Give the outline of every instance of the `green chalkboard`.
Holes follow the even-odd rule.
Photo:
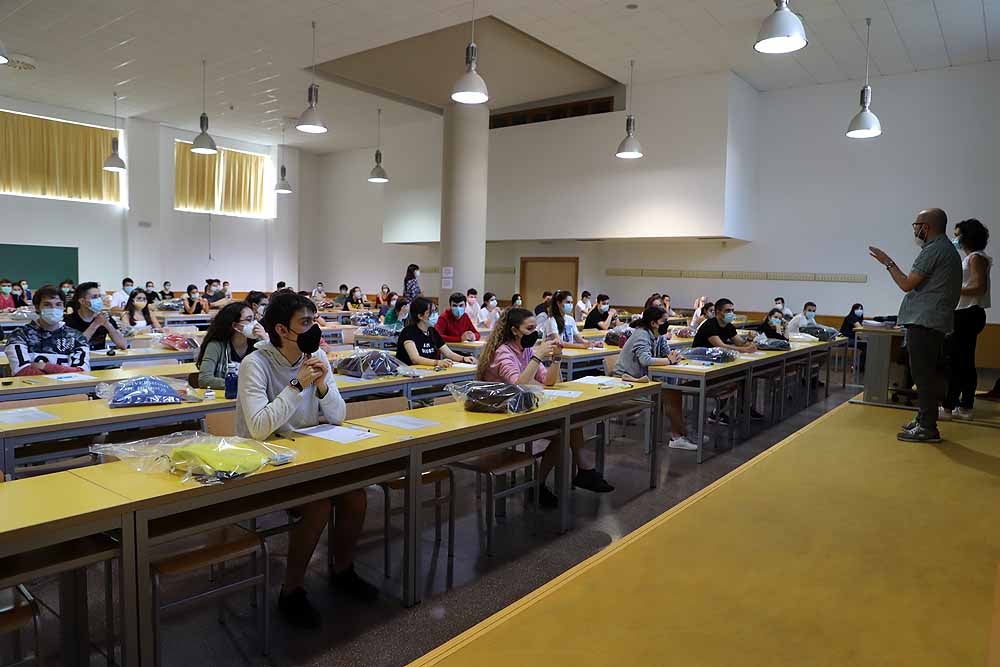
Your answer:
[[[68,278],[78,283],[78,248],[71,247],[13,244],[0,244],[0,276],[15,281],[27,279],[32,290],[44,284],[52,284],[57,286],[62,281]]]

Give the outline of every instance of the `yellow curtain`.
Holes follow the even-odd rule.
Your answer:
[[[118,203],[120,199],[119,173],[103,171],[103,163],[111,151],[111,142],[116,133],[112,130],[0,111],[0,191],[13,194],[57,197],[89,201]]]
[[[187,142],[175,141],[175,208],[211,212],[216,210],[217,176],[218,154],[210,155],[191,153],[191,144]]]
[[[230,150],[222,149],[222,162],[220,212],[228,214],[251,216],[264,216],[264,197],[267,160],[266,156]]]

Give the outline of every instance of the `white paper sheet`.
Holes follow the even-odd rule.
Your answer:
[[[17,424],[51,419],[55,419],[54,415],[37,408],[20,408],[18,409],[0,410],[0,423],[7,424]]]
[[[398,428],[404,430],[417,430],[437,426],[438,422],[400,415],[385,415],[373,417],[370,420],[377,423]]]
[[[585,384],[598,385],[621,382],[620,379],[607,376],[588,376],[572,380],[572,382]]]
[[[477,364],[472,364],[461,362],[454,362],[452,368],[467,369],[473,369],[477,368]]]
[[[347,444],[371,438],[377,437],[377,434],[358,429],[329,424],[324,424],[302,429],[297,429],[296,432],[330,441],[336,442],[342,444]]]
[[[545,396],[557,398],[577,398],[581,396],[582,392],[578,391],[545,389],[544,394]]]
[[[55,374],[47,376],[51,379],[64,382],[97,380],[97,377],[90,375],[78,373],[66,373],[64,374]]]

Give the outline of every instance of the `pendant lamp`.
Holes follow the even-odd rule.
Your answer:
[[[641,146],[635,135],[636,131],[636,121],[632,107],[633,72],[634,66],[634,60],[629,60],[629,73],[626,104],[627,117],[626,118],[626,136],[619,145],[615,155],[621,159],[638,159],[644,157]]]
[[[866,73],[865,84],[861,91],[860,99],[861,109],[853,118],[846,133],[846,137],[857,139],[875,138],[882,134],[881,124],[877,116],[870,110],[871,98],[871,88],[869,84],[871,19],[867,17]]]
[[[381,120],[382,110],[380,107],[377,113],[378,119],[377,142],[377,146],[375,154],[375,165],[372,169],[368,178],[368,182],[373,183],[381,184],[389,182],[388,174],[382,166],[382,154],[380,149],[381,145],[380,134],[381,136]]]
[[[799,16],[790,10],[788,6],[788,0],[775,0],[776,9],[763,23],[758,35],[757,41],[754,45],[754,49],[759,52],[769,54],[780,54],[793,52],[802,49],[808,44],[808,40],[805,29]]]
[[[9,61],[8,55],[6,50],[1,40],[0,43],[0,65],[6,65]]]
[[[117,129],[117,104],[118,96],[116,90],[114,93],[114,126],[115,134],[112,139],[112,148],[111,153],[106,159],[103,166],[104,170],[112,172],[126,172],[126,165],[119,153],[119,141]]]
[[[318,103],[319,88],[315,81],[316,61],[316,22],[312,21],[312,28],[312,82],[308,89],[308,107],[300,116],[296,126],[298,130],[305,133],[316,134],[326,133],[328,129],[317,107]]]
[[[192,153],[209,155],[216,154],[218,151],[215,141],[208,133],[209,122],[206,110],[206,62],[203,58],[202,64],[203,68],[203,111],[200,117],[200,126],[201,132],[195,139],[190,149]]]
[[[287,179],[285,166],[282,158],[280,169],[280,176],[278,181],[275,186],[275,193],[280,194],[291,194],[293,190]],[[279,145],[279,158],[282,157],[283,147],[285,140],[285,126],[283,121],[281,129],[281,145]]]
[[[459,103],[472,105],[483,104],[489,100],[489,93],[485,82],[477,71],[477,65],[478,53],[475,41],[475,0],[473,0],[472,7],[473,14],[472,19],[472,36],[465,53],[466,70],[453,87],[451,95],[452,100]]]

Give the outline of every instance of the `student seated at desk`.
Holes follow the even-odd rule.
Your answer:
[[[693,305],[694,309],[689,326],[696,329],[707,319],[714,316],[714,305],[707,296],[701,296],[696,298]]]
[[[13,285],[11,280],[3,277],[0,281],[0,310],[9,312],[15,310],[15,300],[12,294],[13,290]]]
[[[33,297],[33,305],[39,318],[9,333],[4,351],[9,361],[13,375],[18,376],[71,372],[85,372],[90,370],[89,358],[90,348],[82,333],[65,325],[63,320],[65,308],[60,292],[50,284],[37,289]]]
[[[774,307],[782,311],[783,317],[787,321],[792,319],[794,315],[790,308],[786,307],[785,298],[780,296],[773,299]]]
[[[677,313],[671,309],[670,305],[671,303],[671,298],[669,294],[663,293],[661,296],[662,307],[667,311],[668,317],[676,317]]]
[[[732,323],[735,318],[735,310],[733,302],[725,297],[716,301],[714,305],[715,317],[707,320],[698,328],[691,347],[717,347],[729,349],[741,352],[756,352],[756,346],[739,336],[735,327]]]
[[[499,307],[497,298],[495,294],[487,291],[484,295],[484,302],[478,313],[477,324],[480,328],[485,328],[492,331],[501,315],[501,310]]]
[[[221,289],[224,295],[227,300],[232,301],[233,299],[233,293],[229,281],[223,281]]]
[[[649,308],[656,307],[663,308],[663,303],[662,294],[654,292],[649,296],[645,302],[644,306],[644,310]]]
[[[262,318],[269,301],[268,295],[259,291],[250,291],[245,299],[245,303],[249,306],[253,312],[255,319],[259,322]]]
[[[256,343],[267,338],[267,334],[260,323],[255,320],[251,307],[242,301],[227,305],[219,311],[209,326],[201,345],[196,362],[198,369],[198,386],[202,388],[225,389],[225,378],[230,363],[238,364],[253,351]]]
[[[797,314],[789,321],[787,329],[787,334],[792,334],[799,333],[801,327],[816,324],[815,319],[817,307],[815,303],[808,301],[804,304],[802,313]]]
[[[196,285],[189,284],[186,291],[187,295],[183,302],[184,314],[204,314],[209,312],[209,305],[207,301],[202,298]]]
[[[319,302],[325,301],[327,297],[324,287],[323,283],[320,281],[318,281],[314,289],[312,290],[311,297],[314,301]]]
[[[584,329],[594,329],[607,330],[613,328],[618,324],[618,319],[617,310],[610,308],[610,297],[605,294],[598,294],[595,305],[591,309],[585,318]]]
[[[395,301],[387,311],[383,319],[383,324],[388,325],[405,324],[409,314],[409,309],[410,301],[406,297],[399,295]]]
[[[403,363],[409,365],[424,365],[447,368],[456,362],[475,363],[474,357],[461,355],[449,349],[436,328],[437,314],[433,312],[433,302],[423,297],[418,297],[409,307],[409,315],[406,326],[399,334],[396,346],[396,357]]]
[[[840,333],[849,339],[852,344],[856,336],[856,330],[862,328],[864,317],[864,308],[862,303],[854,303],[849,312],[845,317],[840,328]]]
[[[24,300],[29,304],[32,303],[33,292],[30,290],[28,281],[22,278],[17,284],[19,284],[22,290]]]
[[[215,309],[220,309],[232,301],[228,299],[219,279],[214,278],[210,278],[206,280],[204,300],[208,303],[210,308]]]
[[[390,291],[384,298],[379,294],[376,300],[385,302],[378,305],[379,310],[379,317],[383,320],[386,315],[395,305],[399,297],[399,295],[395,292]]]
[[[516,293],[512,295],[510,308],[516,307],[521,309],[523,306],[523,298],[520,293]]]
[[[116,347],[120,349],[126,349],[128,344],[124,336],[119,330],[117,322],[109,312],[103,310],[104,306],[100,288],[96,282],[87,282],[79,284],[69,304],[71,312],[65,318],[65,324],[69,327],[81,332],[89,344],[91,350],[103,350],[107,348],[107,340],[109,336]]]
[[[591,347],[603,347],[603,341],[588,341],[581,336],[573,316],[574,303],[571,292],[559,290],[552,296],[551,307],[548,318],[544,321],[542,334],[547,339],[558,339],[562,348],[568,348],[587,349]]]
[[[14,308],[22,308],[31,305],[31,297],[25,291],[20,283],[14,283],[12,286],[11,297],[14,299]]]
[[[136,289],[131,293],[125,307],[123,319],[126,323],[133,327],[148,327],[152,330],[156,330],[160,329],[160,323],[149,307],[150,303],[145,291],[141,289]]]
[[[154,304],[161,299],[158,292],[155,288],[155,284],[151,281],[147,281],[145,284],[145,290],[148,300],[150,304]]]
[[[553,294],[547,290],[542,292],[543,301],[534,307],[534,313],[536,317],[543,314],[547,316],[547,314],[550,308]]]
[[[468,342],[479,340],[480,335],[470,316],[466,312],[466,296],[459,292],[455,292],[449,296],[449,307],[437,320],[435,328],[445,343]]]
[[[560,361],[556,359],[560,348],[559,341],[542,339],[536,327],[536,318],[530,310],[514,307],[503,314],[480,355],[476,375],[477,380],[520,385],[534,385],[552,386],[560,380]],[[570,431],[570,446],[574,463],[578,470],[572,485],[598,493],[605,493],[615,490],[596,470],[583,449],[584,441],[582,429],[577,428]],[[539,476],[541,486],[539,505],[550,508],[558,506],[558,497],[544,484],[547,476],[560,459],[560,447],[554,442],[548,445],[541,460]]]
[[[785,322],[783,312],[780,308],[775,307],[770,310],[765,317],[761,325],[760,330],[769,339],[788,340],[784,334],[785,326]]]
[[[479,313],[481,309],[481,305],[478,300],[478,291],[474,288],[469,288],[466,293],[466,313],[470,319],[474,324],[478,322]]]
[[[333,298],[333,301],[335,305],[341,306],[343,310],[347,310],[346,305],[345,305],[348,299],[348,285],[344,284],[340,284],[338,291],[338,295]]]
[[[380,290],[376,295],[375,304],[380,310],[380,315],[383,315],[388,308],[392,297],[394,293],[387,284],[382,284]]]
[[[647,377],[650,366],[663,366],[677,364],[682,360],[679,352],[675,350],[670,352],[667,357],[657,358],[653,355],[660,325],[668,319],[667,310],[657,307],[652,307],[644,310],[641,319],[633,323],[634,332],[622,349],[614,368],[613,374],[618,377],[637,380]],[[687,438],[687,430],[682,409],[682,392],[672,389],[663,389],[661,393],[663,415],[669,417],[671,426],[671,436],[668,446],[673,449],[690,450],[697,450],[697,445]]]
[[[273,296],[262,321],[269,340],[243,359],[240,367],[236,416],[236,435],[262,441],[278,433],[285,434],[295,429],[319,425],[321,418],[332,424],[342,424],[346,415],[346,405],[338,391],[326,354],[318,350],[322,332],[314,320],[316,308],[312,301],[293,293],[282,292]],[[336,509],[336,521],[333,527],[334,572],[330,584],[357,599],[374,600],[378,594],[377,590],[357,575],[353,565],[355,548],[363,527],[367,501],[365,490],[355,490],[330,499],[311,502],[293,509],[299,519],[290,530],[286,574],[278,602],[279,612],[291,626],[316,629],[321,625],[321,615],[309,601],[304,586],[306,572],[317,543],[328,521],[332,504]]]
[[[366,310],[363,292],[359,286],[354,286],[351,291],[349,296],[344,304],[343,310],[354,312],[362,311]]]
[[[584,290],[581,294],[580,300],[576,303],[575,310],[575,315],[578,320],[585,320],[595,305],[592,300],[590,291]]]
[[[75,283],[73,280],[67,278],[59,284],[59,288],[60,294],[67,305],[69,303],[73,296],[76,288]]]
[[[159,296],[160,300],[174,299],[175,297],[170,281],[163,281],[163,289],[160,291]]]
[[[122,311],[128,301],[130,295],[134,288],[134,281],[129,277],[122,279],[121,289],[113,293],[111,297],[110,307],[114,311]]]

